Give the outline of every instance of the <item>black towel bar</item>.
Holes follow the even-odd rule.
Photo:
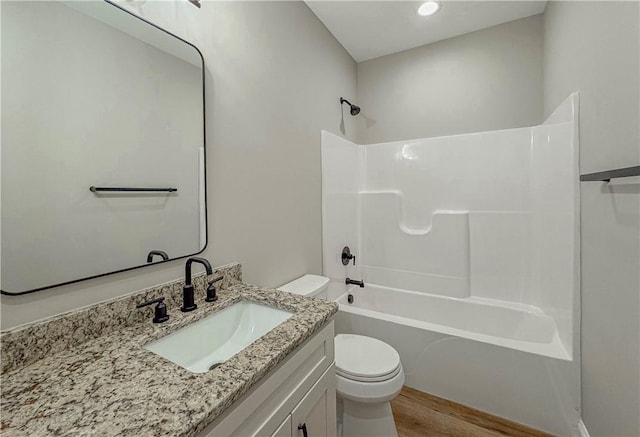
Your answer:
[[[631,167],[616,169],[612,170],[581,175],[580,178],[581,181],[603,181],[608,182],[612,179],[617,178],[640,176],[640,166]]]
[[[141,187],[137,188],[127,187],[100,187],[92,186],[89,188],[91,192],[175,192],[179,189],[170,187],[168,188],[153,188]]]

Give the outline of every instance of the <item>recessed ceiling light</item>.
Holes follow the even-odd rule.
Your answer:
[[[419,15],[424,16],[430,16],[434,14],[439,11],[441,5],[439,1],[435,1],[431,0],[433,1],[428,1],[423,3],[418,7],[417,12]]]

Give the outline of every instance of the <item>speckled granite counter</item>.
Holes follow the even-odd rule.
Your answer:
[[[52,352],[32,362],[8,368],[2,375],[1,430],[2,436],[82,435],[119,436],[123,435],[150,436],[170,435],[187,436],[196,434],[228,408],[296,348],[328,322],[338,307],[334,303],[256,287],[238,282],[219,292],[219,300],[212,304],[200,302],[196,311],[187,314],[169,307],[170,321],[159,325],[152,324],[150,318],[112,331],[59,351]],[[194,374],[144,349],[143,345],[241,300],[247,300],[275,306],[293,312],[294,316],[215,369],[203,374]]]

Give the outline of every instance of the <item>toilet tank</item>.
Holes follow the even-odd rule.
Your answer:
[[[279,290],[302,295],[325,299],[327,298],[327,291],[330,280],[327,277],[316,275],[307,274],[295,280],[278,287]]]

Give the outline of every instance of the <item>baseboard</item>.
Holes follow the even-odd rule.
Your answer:
[[[579,437],[590,437],[590,435],[587,428],[582,419],[583,418],[580,418],[578,424]]]

